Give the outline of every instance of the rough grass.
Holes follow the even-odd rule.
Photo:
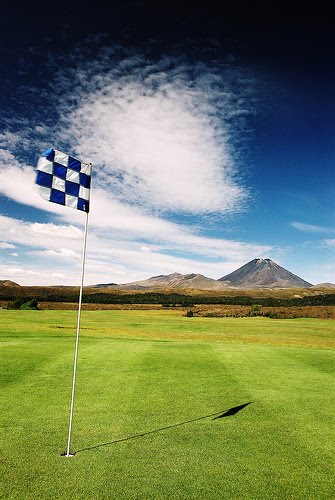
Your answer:
[[[335,319],[335,306],[309,306],[269,307],[261,306],[260,310],[262,314],[267,315],[271,314],[278,318],[292,318],[307,317],[325,319]],[[178,310],[185,314],[190,308],[198,316],[233,317],[246,316],[251,310],[253,306],[227,305],[200,305],[202,306],[170,308],[170,310]],[[162,311],[162,304],[102,304],[84,303],[81,309],[94,311],[103,310],[157,310]],[[39,305],[43,310],[78,310],[78,303],[53,302],[40,302]],[[8,302],[3,301],[2,307],[6,308]]]
[[[335,319],[335,306],[279,306],[275,307],[259,306],[255,306],[258,308],[258,316],[266,316],[278,319],[314,318],[327,319]],[[201,316],[224,317],[239,317],[250,316],[253,311],[253,306],[227,305],[203,305],[193,308],[194,313]]]
[[[73,311],[0,311],[1,367],[1,463],[0,498],[37,499],[72,498],[163,499],[260,498],[329,499],[335,496],[333,488],[334,466],[334,323],[330,320],[297,319],[293,320],[272,320],[265,318],[187,318],[175,311],[83,311],[72,445],[76,455],[71,459],[59,456],[66,448],[76,316]],[[250,404],[234,415],[213,420],[213,415],[249,402]]]

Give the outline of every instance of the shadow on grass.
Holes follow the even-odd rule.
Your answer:
[[[232,416],[236,414],[251,403],[252,402],[249,402],[235,407],[233,407],[221,414],[215,417],[213,420],[219,419],[225,417]]]
[[[205,419],[212,417],[214,417],[213,420],[235,415],[236,414],[252,402],[249,402],[244,404],[237,406],[231,408],[222,412],[222,411],[199,417],[157,429],[144,432],[127,437],[122,438],[88,447],[73,452],[74,455],[82,452],[96,449],[114,444],[131,440],[146,436],[152,434],[171,429]]]

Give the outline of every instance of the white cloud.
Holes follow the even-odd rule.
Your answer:
[[[66,239],[68,244],[70,241],[74,248],[80,251],[82,244],[82,231],[76,227],[71,225],[62,225],[33,223],[12,218],[0,215],[0,225],[1,229],[6,235],[8,240],[13,246],[13,248],[18,245],[26,245],[30,247],[39,247],[59,250],[64,244],[64,239]]]
[[[51,275],[51,278],[54,278],[58,280],[59,279],[64,280],[66,278],[64,274],[62,273],[53,272]]]
[[[14,245],[10,243],[4,242],[0,242],[0,249],[12,249],[16,248],[15,245]]]
[[[54,249],[49,250],[35,251],[31,253],[42,256],[51,257],[55,257],[70,260],[77,260],[81,258],[80,254],[72,250],[65,248],[61,248],[58,250],[52,250]]]
[[[252,258],[256,255],[262,255],[272,250],[269,246],[250,244],[222,239],[217,239],[199,235],[190,227],[175,223],[153,215],[147,214],[143,208],[123,203],[112,196],[108,190],[96,187],[92,189],[91,200],[92,208],[89,219],[89,228],[96,228],[95,233],[103,239],[109,240],[108,232],[112,229],[111,237],[118,239],[134,240],[139,239],[150,241],[160,249],[165,251],[170,250],[191,251],[203,256],[242,261],[247,256]],[[22,186],[22,190],[13,189],[12,197],[16,199],[21,191],[28,193],[25,202],[34,206],[46,208],[68,222],[72,222],[71,225],[28,223],[0,215],[0,224],[3,230],[11,244],[18,243],[37,246],[47,244],[54,249],[63,246],[61,240],[67,239],[76,240],[75,247],[70,249],[77,251],[81,249],[82,230],[75,226],[79,221],[83,226],[84,214],[70,208],[61,207],[56,204],[47,202],[39,197],[34,191],[34,177],[31,170],[24,171],[16,166],[12,167],[11,175],[0,178],[0,188],[9,196],[12,192],[6,188],[6,180],[11,177],[15,177],[17,183]]]
[[[335,232],[335,228],[328,227],[309,224],[302,223],[298,222],[291,222],[291,226],[299,230],[304,232],[317,233],[333,233]]]
[[[138,216],[132,222],[131,211],[122,219],[117,219],[117,227],[106,227],[102,230],[100,226],[89,227],[86,272],[86,283],[113,281],[124,282],[146,278],[156,274],[169,273],[177,271],[182,273],[197,272],[217,278],[235,269],[254,257],[275,253],[270,247],[197,235],[188,228],[157,219]],[[8,240],[18,245],[32,248],[27,254],[43,256],[43,262],[40,258],[34,266],[41,271],[49,267],[62,266],[62,272],[67,270],[67,284],[76,283],[79,275],[79,267],[82,245],[82,238],[78,238],[80,231],[72,225],[38,224],[0,216],[0,225],[8,235]],[[127,226],[127,216],[132,224],[132,231],[121,230],[122,222]],[[145,236],[151,239],[150,245],[142,244]],[[137,223],[137,232],[134,230]]]
[[[9,198],[19,203],[31,206],[63,216],[63,207],[52,203],[52,205],[40,197],[35,188],[35,174],[32,166],[28,166],[21,162],[11,153],[8,150],[0,149],[0,160],[1,164],[0,175],[0,193],[2,193]]]
[[[335,239],[325,239],[321,241],[323,242],[322,243],[326,246],[331,248],[335,247]]]
[[[60,142],[71,142],[70,146],[83,161],[92,161],[94,168],[95,182],[106,189],[124,203],[141,205],[150,210],[178,210],[189,213],[232,212],[242,209],[248,197],[235,157],[237,137],[242,140],[239,130],[240,117],[252,111],[252,99],[248,101],[243,94],[246,84],[241,83],[241,77],[228,72],[224,66],[199,64],[188,65],[184,62],[167,58],[155,62],[140,55],[119,60],[105,48],[96,59],[85,63],[72,61],[74,67],[58,74],[58,80],[52,91],[58,95],[57,111],[60,115],[61,126],[58,135]],[[253,84],[249,81],[248,93]]]
[[[195,212],[224,210],[233,211],[245,197],[245,192],[230,176],[231,161],[226,137],[216,137],[216,128],[201,107],[201,95],[194,94],[193,98],[195,102],[191,104],[187,102],[182,90],[171,95],[156,95],[145,96],[145,86],[131,86],[122,89],[123,95],[116,95],[114,85],[106,89],[102,95],[91,94],[83,105],[71,114],[75,127],[70,124],[71,136],[77,136],[76,144],[84,157],[94,160],[98,167],[103,164],[103,181],[110,184],[110,189],[118,193],[119,197],[151,207]],[[96,174],[99,181],[99,169]]]
[[[17,276],[15,275],[21,276],[19,275],[23,275],[27,272],[24,269],[15,267],[7,267],[3,266],[1,267],[6,269],[6,274],[7,272],[9,276],[13,275]]]
[[[13,266],[5,265],[0,265],[0,273],[2,276],[6,276],[6,278],[11,279],[26,277],[30,279],[30,284],[31,282],[31,277],[40,277],[42,273],[33,269],[29,268],[25,268]]]
[[[32,204],[32,196],[31,198],[32,190],[32,171],[30,167],[21,166],[18,160],[6,149],[0,149],[0,159],[1,163],[0,178],[0,189],[3,194],[19,202]],[[29,194],[26,193],[26,187],[28,187]]]
[[[75,285],[79,285],[79,277],[74,273],[60,273],[55,270],[49,268],[37,267],[26,264],[24,268],[10,265],[0,264],[0,276],[4,276],[4,279],[9,279],[23,286],[40,285],[45,285],[47,286],[52,284]]]
[[[213,213],[222,220],[223,216],[244,209],[249,197],[238,164],[239,149],[236,145],[242,137],[243,116],[253,111],[250,98],[251,81],[219,64],[188,64],[168,57],[157,62],[139,55],[119,57],[113,49],[104,48],[93,60],[87,61],[84,57],[65,61],[58,65],[59,71],[46,92],[48,103],[54,110],[52,123],[35,115],[26,128],[22,125],[17,134],[7,130],[0,138],[0,192],[15,201],[49,212],[59,222],[44,224],[0,216],[0,226],[10,245],[27,247],[26,255],[44,258],[23,273],[36,269],[36,280],[64,279],[66,284],[77,282],[85,215],[81,212],[45,201],[36,192],[33,165],[26,161],[22,151],[36,149],[36,159],[46,147],[56,147],[94,165],[89,222],[86,282],[112,281],[125,282],[148,277],[154,274],[174,272],[197,272],[218,278],[256,256],[270,255],[274,250],[269,246],[206,236],[206,222]],[[195,216],[198,228],[178,222],[177,214]],[[49,144],[50,136],[56,143]]]
[[[63,239],[72,240],[77,240],[82,238],[83,234],[81,230],[74,226],[57,225],[50,223],[45,224],[39,223],[31,223],[30,226],[30,230],[35,234]]]

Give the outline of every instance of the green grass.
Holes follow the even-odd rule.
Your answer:
[[[114,498],[119,499],[329,499],[334,498],[335,387],[334,382],[334,321],[313,319],[273,320],[262,318],[187,318],[175,311],[83,311],[72,440],[73,459],[60,456],[66,449],[76,322],[76,313],[69,311],[0,311],[0,426],[0,498],[37,499],[75,498],[82,499]],[[214,420],[207,416],[248,402],[252,403],[235,415]]]

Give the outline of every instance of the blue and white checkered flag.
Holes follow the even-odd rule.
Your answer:
[[[39,158],[36,173],[36,184],[40,195],[48,201],[71,207],[89,213],[89,202],[90,194],[92,165],[80,161],[70,156],[55,149],[49,149]]]

